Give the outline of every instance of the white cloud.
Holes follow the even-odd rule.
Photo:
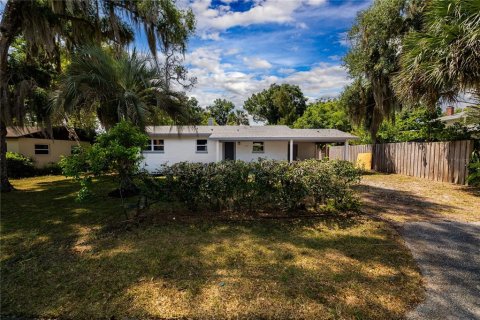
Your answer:
[[[240,52],[241,51],[237,48],[231,48],[227,49],[224,53],[224,55],[234,55]]]
[[[212,0],[195,0],[190,3],[190,6],[194,12],[197,20],[197,26],[200,31],[207,30],[226,30],[232,27],[239,26],[247,26],[256,24],[273,23],[293,23],[295,19],[293,15],[295,11],[304,5],[315,6],[324,5],[326,0],[264,0],[252,1],[253,5],[249,10],[243,11],[232,11],[229,5],[232,1],[222,1],[228,5],[223,5],[212,7]],[[308,26],[304,23],[298,23],[296,27],[305,28]]]
[[[348,34],[347,32],[343,32],[338,34],[338,40],[337,42],[343,46],[348,47],[350,47],[350,40],[348,38]]]
[[[323,4],[327,1],[325,0],[308,0],[307,3],[308,5],[315,6]]]
[[[256,71],[244,71],[241,65],[234,65],[222,62],[224,55],[222,50],[209,47],[201,47],[186,55],[186,61],[190,66],[189,70],[191,75],[197,77],[197,85],[188,94],[197,98],[202,106],[210,105],[215,98],[224,98],[233,101],[237,107],[242,106],[244,101],[254,93],[261,91],[274,83],[287,83],[299,85],[306,96],[313,97],[336,96],[349,81],[346,72],[342,66],[334,64],[322,63],[315,66],[310,70],[298,72],[291,68],[278,69],[286,76],[277,76],[269,74],[265,74],[259,77]]]
[[[211,40],[218,41],[222,38],[220,38],[220,33],[218,32],[203,32],[199,34],[199,35],[202,40]]]
[[[272,67],[271,63],[270,63],[266,60],[260,58],[254,57],[251,58],[245,57],[243,59],[244,64],[249,68],[252,69],[268,69]]]
[[[306,23],[302,22],[298,23],[296,25],[297,28],[302,29],[308,29],[308,27]]]
[[[296,71],[295,69],[291,68],[282,68],[278,69],[278,72],[284,74],[290,74]]]
[[[283,82],[299,85],[304,93],[309,96],[316,97],[327,95],[337,95],[343,88],[343,87],[352,81],[348,79],[346,71],[343,66],[325,63],[322,63],[307,71],[296,72],[283,79]]]
[[[329,59],[333,61],[338,61],[342,59],[342,56],[338,55],[332,55],[327,57],[329,58]]]

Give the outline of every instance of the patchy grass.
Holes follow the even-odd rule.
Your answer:
[[[480,188],[471,187],[439,182],[396,174],[372,174],[363,176],[360,189],[364,205],[363,210],[368,213],[376,215],[398,222],[415,221],[433,219],[445,219],[463,221],[480,221]]]
[[[123,214],[118,200],[105,197],[111,187],[104,182],[96,182],[95,187],[99,196],[83,205],[73,201],[78,187],[73,181],[58,177],[38,177],[12,181],[19,191],[2,195],[1,244],[1,313],[37,317],[94,318],[120,317],[151,318],[295,318],[318,319],[401,319],[407,311],[422,298],[421,278],[409,253],[394,231],[382,222],[363,219],[330,219],[326,218],[240,221],[222,221],[204,218],[180,219],[159,219],[131,230],[112,229],[111,225],[121,221]]]

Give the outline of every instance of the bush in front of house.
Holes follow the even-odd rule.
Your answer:
[[[7,152],[6,156],[7,162],[7,171],[10,177],[15,178],[23,178],[36,176],[49,175],[58,175],[62,174],[62,170],[59,164],[51,163],[45,166],[40,168],[36,168],[32,159],[21,154],[12,152]]]
[[[291,164],[285,161],[262,160],[257,162],[229,161],[208,164],[183,162],[169,166],[163,166],[158,174],[164,177],[158,185],[165,199],[181,202],[189,209],[193,211],[198,210],[221,211],[229,210],[244,211],[268,211],[277,210],[293,212],[297,209],[312,209],[316,211],[328,209],[349,210],[356,209],[358,202],[352,187],[360,181],[360,171],[347,161],[325,161],[309,160]]]
[[[11,152],[7,152],[6,155],[7,170],[9,177],[14,178],[18,178],[31,177],[36,175],[36,170],[32,159],[24,156],[22,154]]]
[[[118,181],[118,189],[112,191],[109,195],[123,198],[136,194],[140,191],[133,181],[135,177],[139,172],[139,165],[142,158],[141,150],[147,145],[148,140],[148,136],[137,127],[131,123],[126,121],[121,121],[107,132],[97,136],[95,143],[86,148],[81,148],[75,153],[70,156],[62,158],[60,162],[64,175],[72,177],[80,183],[81,188],[77,196],[77,200],[85,200],[91,193],[90,189],[92,178],[104,175],[111,175]]]

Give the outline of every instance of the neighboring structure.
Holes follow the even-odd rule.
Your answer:
[[[163,164],[171,164],[185,161],[196,162],[217,162],[223,160],[233,160],[254,161],[261,158],[277,160],[288,160],[321,159],[325,154],[325,143],[342,143],[348,145],[348,141],[358,137],[335,129],[291,129],[287,126],[278,126],[197,126],[193,127],[161,126],[147,127],[147,132],[151,138],[149,147],[143,152],[144,158],[144,165],[147,170],[153,172]]]
[[[462,111],[455,114],[455,110],[453,106],[448,106],[446,109],[446,115],[438,118],[438,120],[439,120],[444,123],[446,127],[448,127],[454,125],[455,123],[459,123],[463,125],[466,125],[468,116],[466,111]]]
[[[79,136],[80,142],[75,141],[70,135],[66,128],[52,128],[52,135],[48,134],[47,131],[34,127],[8,127],[6,140],[7,144],[7,151],[19,153],[34,160],[35,167],[43,167],[49,164],[55,163],[59,161],[61,156],[71,155],[74,150],[79,144],[84,145],[90,144],[84,134],[77,130]]]

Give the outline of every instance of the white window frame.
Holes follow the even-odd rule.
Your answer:
[[[49,155],[50,153],[50,148],[49,144],[34,144],[34,154],[37,155]],[[45,153],[37,153],[37,151],[46,151],[44,150],[48,151]],[[48,148],[39,148],[36,146],[45,146]]]
[[[196,142],[196,153],[208,153],[208,140],[206,139],[197,139]],[[204,150],[199,150],[199,147],[203,147],[206,149]],[[203,144],[199,144],[200,141],[205,141],[205,143]]]
[[[145,152],[164,153],[165,151],[165,141],[162,139],[150,139],[150,142],[147,149],[143,150]],[[154,149],[157,148],[159,149]]]
[[[252,153],[264,153],[265,151],[265,145],[263,141],[253,141],[252,146]],[[255,150],[256,145],[261,147],[261,150]]]

